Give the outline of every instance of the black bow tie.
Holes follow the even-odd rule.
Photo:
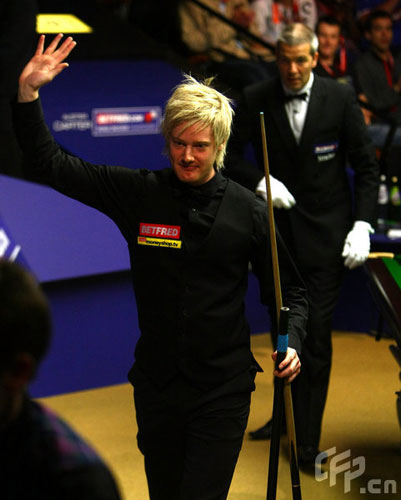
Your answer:
[[[285,102],[289,102],[295,99],[306,100],[308,96],[308,95],[305,91],[304,93],[296,94],[285,94],[284,96],[284,100]]]
[[[189,187],[183,188],[185,189],[174,187],[173,190],[173,195],[175,198],[199,203],[201,205],[206,205],[210,200],[212,196],[209,192],[203,192],[198,189]]]

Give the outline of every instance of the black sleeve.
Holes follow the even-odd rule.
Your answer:
[[[306,334],[305,330],[308,312],[308,306],[305,285],[282,239],[276,229],[277,251],[279,264],[282,304],[290,309],[288,333],[289,337],[289,346],[296,349],[299,354]],[[257,199],[255,208],[253,249],[251,260],[252,269],[259,281],[261,297],[261,302],[269,307],[270,314],[274,328],[276,324],[276,306],[271,246],[266,209],[263,202]]]
[[[383,113],[389,113],[392,107],[400,105],[401,101],[400,95],[387,83],[387,79],[384,68],[381,63],[376,60],[374,56],[367,52],[355,63],[354,70],[354,75],[355,88],[358,94],[361,93],[365,94],[369,102],[379,111]]]
[[[24,154],[24,172],[25,178],[50,186],[62,193],[104,213],[115,221],[123,233],[129,230],[130,225],[129,221],[141,200],[145,184],[146,170],[134,170],[127,168],[103,165],[96,165],[77,157],[66,153],[55,141],[46,124],[39,99],[28,103],[13,103],[13,116],[16,133],[19,143]]]
[[[345,97],[344,118],[342,126],[342,132],[345,138],[349,162],[355,174],[354,181],[354,220],[362,220],[374,225],[375,221],[379,179],[379,166],[377,161],[375,149],[369,136],[360,107],[356,99],[355,93],[351,87],[344,85],[342,88],[346,93]]]

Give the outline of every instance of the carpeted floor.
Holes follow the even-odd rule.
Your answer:
[[[358,333],[335,332],[333,339],[333,369],[325,415],[321,445],[322,450],[335,448],[335,452],[316,478],[314,470],[301,471],[301,488],[303,500],[351,500],[368,498],[383,499],[401,498],[401,435],[396,412],[396,391],[400,391],[399,368],[388,348],[392,342],[386,338],[377,343],[373,337]],[[131,387],[127,384],[41,399],[54,409],[79,431],[102,455],[113,471],[125,500],[147,500],[148,496],[142,457],[136,447],[136,427]],[[229,500],[262,500],[266,497],[269,442],[251,441],[246,436],[229,494]],[[268,335],[253,335],[252,340],[253,353],[266,372],[257,376],[257,388],[253,396],[248,428],[252,430],[262,425],[271,414],[272,400],[272,366],[270,358],[271,347]],[[277,500],[292,499],[287,454],[287,444],[284,437],[281,444]]]

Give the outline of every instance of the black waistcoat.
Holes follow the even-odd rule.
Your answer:
[[[141,335],[136,347],[135,356],[137,366],[161,388],[177,374],[185,375],[196,386],[207,389],[225,382],[250,366],[253,360],[249,345],[249,328],[245,317],[244,298],[247,288],[248,270],[253,224],[254,195],[234,182],[229,181],[211,230],[198,248],[188,251],[188,242],[191,235],[182,225],[180,200],[175,199],[164,176],[155,176],[145,194],[138,218],[138,236],[130,245],[130,254]],[[130,380],[135,384],[135,367],[130,373]]]

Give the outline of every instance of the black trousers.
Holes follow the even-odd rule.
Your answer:
[[[320,438],[324,409],[327,397],[331,367],[332,353],[332,343],[331,334],[333,313],[340,293],[344,272],[344,267],[341,261],[338,266],[325,269],[310,270],[302,274],[307,288],[309,307],[309,314],[307,326],[307,335],[302,348],[301,361],[301,372],[292,384],[293,403],[298,445],[310,445],[318,447]]]
[[[157,390],[147,378],[135,369],[134,395],[138,428],[138,446],[144,457],[150,500],[222,500],[226,499],[242,443],[249,413],[251,393],[254,389],[255,369],[245,372],[219,387],[207,392],[200,390],[181,377],[177,377],[161,391]]]

